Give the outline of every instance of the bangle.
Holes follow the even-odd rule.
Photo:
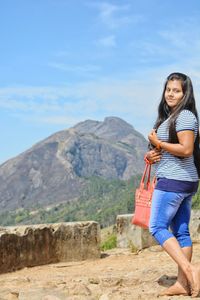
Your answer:
[[[159,151],[162,147],[161,148],[162,141],[159,140],[156,146],[156,147]]]

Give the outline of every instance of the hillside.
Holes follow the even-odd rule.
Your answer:
[[[23,209],[48,208],[63,204],[71,203],[83,196],[88,187],[88,179],[96,177],[108,180],[129,180],[132,176],[136,176],[142,172],[143,166],[143,156],[146,150],[147,142],[142,135],[138,132],[129,124],[120,118],[114,117],[107,117],[103,122],[87,120],[78,124],[71,128],[56,133],[52,135],[16,157],[7,161],[0,166],[0,206],[1,212],[12,211]]]
[[[99,177],[92,177],[85,179],[85,186],[81,192],[81,196],[71,201],[44,207],[42,205],[31,208],[20,208],[14,211],[5,211],[0,213],[0,225],[5,226],[21,224],[33,224],[48,223],[90,220],[94,220],[100,223],[102,227],[108,226],[115,223],[116,217],[118,214],[131,213],[133,212],[134,196],[135,187],[139,180],[140,176],[135,176],[126,182],[118,179],[110,180]]]

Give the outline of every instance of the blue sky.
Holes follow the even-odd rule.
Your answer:
[[[189,75],[193,82],[198,109],[200,108],[200,0],[167,1],[155,0],[126,1],[74,0],[2,0],[0,4],[0,70],[0,117],[1,139],[0,163],[21,153],[43,139],[56,132],[70,127],[81,121],[88,119],[103,121],[106,116],[118,116],[130,123],[146,137],[153,124],[165,79],[168,74],[175,71],[183,72]]]

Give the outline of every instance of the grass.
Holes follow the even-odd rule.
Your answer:
[[[101,250],[104,251],[118,247],[117,246],[117,235],[115,231],[115,227],[113,226],[108,226],[110,227],[103,228],[101,231]]]

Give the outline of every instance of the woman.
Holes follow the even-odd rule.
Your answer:
[[[192,252],[192,242],[190,236],[188,227],[190,218],[192,197],[196,192],[198,188],[200,162],[197,157],[199,154],[199,127],[198,118],[193,91],[192,83],[189,77],[181,73],[172,73],[167,78],[165,83],[161,101],[158,108],[158,116],[154,128],[151,132],[148,137],[153,149],[147,153],[147,159],[152,163],[156,163],[157,167],[156,172],[157,183],[153,195],[149,230],[158,242],[178,265],[178,275],[176,283],[161,293],[161,295],[192,295],[192,297],[197,297],[200,291],[200,266],[191,264]]]

